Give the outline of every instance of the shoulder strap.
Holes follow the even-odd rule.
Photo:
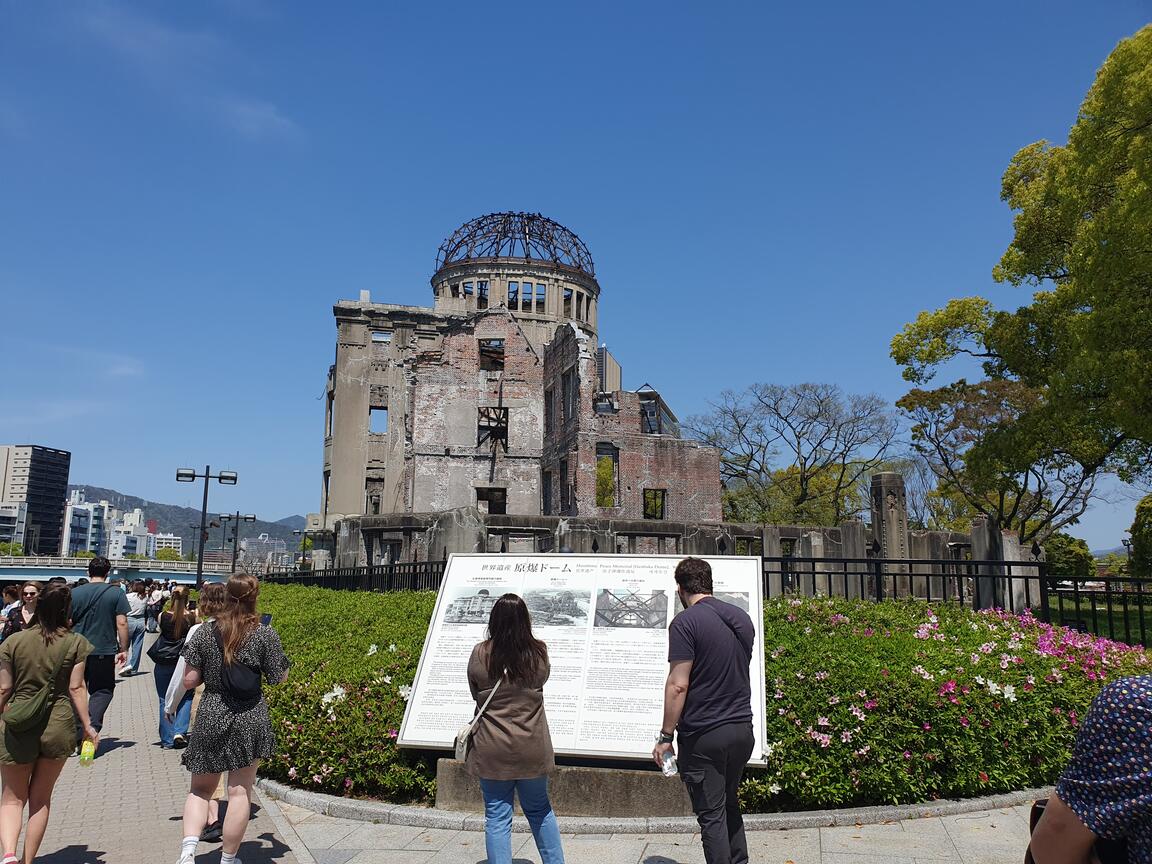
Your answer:
[[[67,637],[75,634],[70,632],[61,638],[62,648],[58,659],[55,664],[51,680],[52,703],[58,698],[57,684],[58,676],[63,666],[65,657],[69,654],[69,647],[67,643]],[[75,646],[75,640],[73,640],[73,646]]]
[[[83,608],[78,616],[78,620],[86,620],[87,616],[96,606],[99,601],[107,592],[113,586],[109,583],[105,583],[103,590],[96,594],[90,602]]]
[[[474,719],[478,719],[484,713],[503,680],[503,675],[495,684],[489,695],[481,707]]]
[[[702,604],[698,601],[697,605],[703,605],[707,608],[719,619],[724,623],[733,634],[738,644],[743,650],[744,646],[743,643],[739,635],[731,623],[714,608],[712,608],[710,604]],[[749,660],[751,660],[751,652],[749,652]],[[724,601],[716,601],[720,602]]]

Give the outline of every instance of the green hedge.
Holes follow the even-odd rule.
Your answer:
[[[772,751],[767,768],[749,770],[740,793],[747,813],[926,800],[941,797],[966,797],[1047,784],[1055,780],[1066,761],[1078,722],[1103,683],[1123,675],[1152,673],[1145,651],[1037,623],[1032,618],[906,601],[880,603],[814,599],[769,601],[764,612],[768,740]],[[288,683],[267,690],[280,752],[264,766],[265,774],[307,788],[339,794],[373,796],[396,802],[430,801],[434,794],[435,758],[397,749],[395,741],[435,600],[434,593],[368,594],[266,584],[262,589],[261,610],[271,613],[294,667]]]

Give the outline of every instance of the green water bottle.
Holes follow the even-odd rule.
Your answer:
[[[90,740],[85,740],[82,745],[79,760],[80,766],[88,767],[93,764],[95,753],[95,744]]]

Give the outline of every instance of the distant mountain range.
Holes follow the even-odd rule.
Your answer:
[[[185,553],[196,549],[201,514],[199,509],[150,501],[110,489],[82,484],[69,484],[69,490],[83,490],[87,501],[107,500],[113,507],[123,511],[129,511],[138,508],[144,511],[146,520],[156,519],[158,532],[175,534],[183,538],[183,548]],[[293,530],[302,530],[306,524],[305,516],[292,515],[273,522],[260,520],[240,523],[240,539],[266,533],[271,537],[286,540],[290,549],[299,542],[299,537],[293,535]],[[209,527],[209,534],[205,550],[220,549],[225,529],[232,537],[232,522],[220,527]],[[208,514],[209,524],[219,516],[219,510],[210,510]],[[231,549],[230,541],[226,548]]]

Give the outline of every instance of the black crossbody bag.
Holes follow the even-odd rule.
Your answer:
[[[225,658],[223,638],[214,621],[211,627],[221,654],[221,673],[223,688],[223,695],[226,705],[236,711],[246,711],[256,706],[262,698],[262,687],[261,670],[235,660],[231,663],[226,662]]]

